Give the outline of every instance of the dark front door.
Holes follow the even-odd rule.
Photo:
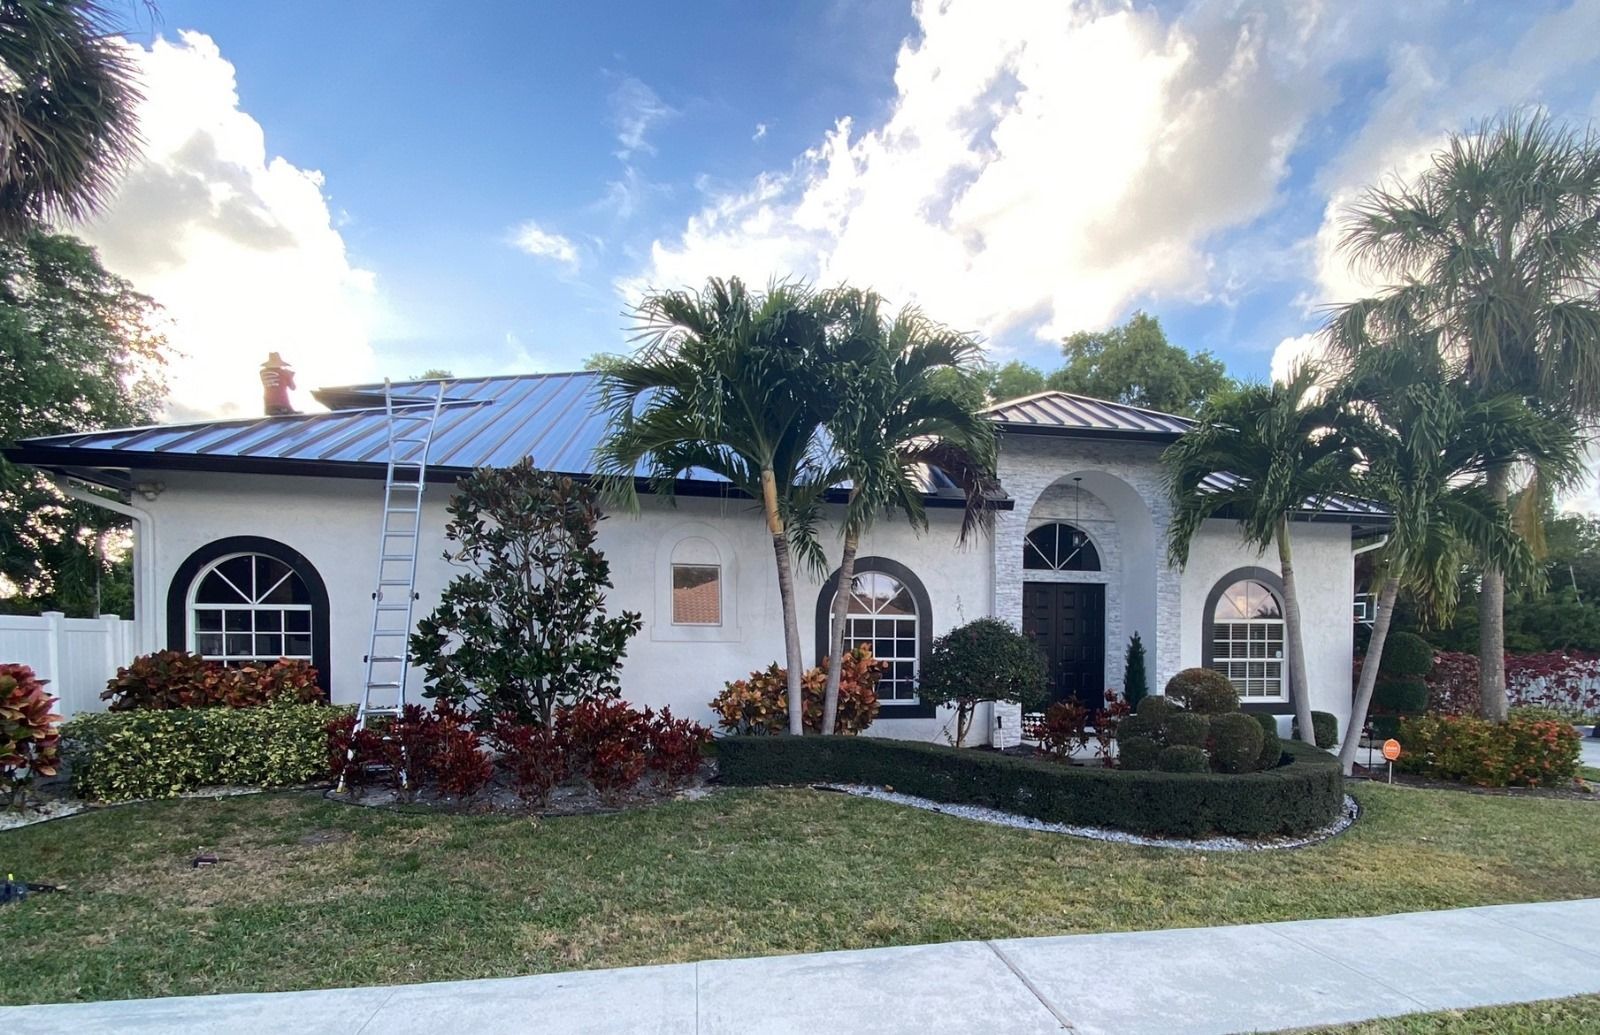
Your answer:
[[[1075,699],[1094,711],[1102,705],[1105,687],[1104,656],[1104,586],[1098,584],[1029,582],[1024,584],[1023,607],[1023,632],[1035,641],[1048,658],[1051,684],[1051,702]]]

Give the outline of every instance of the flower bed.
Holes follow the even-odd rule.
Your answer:
[[[1238,775],[1126,770],[1065,766],[1040,758],[1010,756],[994,752],[866,737],[734,737],[716,742],[722,782],[735,785],[804,784],[819,782],[874,785],[941,802],[987,806],[1050,822],[1111,827],[1136,833],[1187,836],[1215,833],[1249,836],[1303,833],[1328,824],[1338,817],[1344,798],[1343,778],[1335,757],[1300,743],[1285,743],[1286,763],[1272,770]]]

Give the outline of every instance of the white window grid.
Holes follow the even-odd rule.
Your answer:
[[[1281,617],[1220,622],[1213,624],[1213,667],[1227,676],[1234,684],[1242,698],[1253,700],[1284,699],[1284,623]]]
[[[214,560],[197,575],[189,587],[187,613],[188,650],[203,657],[227,664],[250,664],[276,661],[280,658],[312,661],[314,646],[311,604],[262,603],[290,580],[300,581],[300,576],[279,561],[257,554],[235,553]],[[239,597],[239,603],[200,603],[196,598],[200,587],[213,572]],[[252,558],[250,586],[242,588],[217,569],[240,556]],[[255,560],[262,557],[287,570],[266,585],[257,585],[259,566]]]
[[[887,666],[875,689],[879,702],[891,704],[915,704],[919,700],[916,689],[919,666],[919,617],[914,610],[912,614],[884,613],[883,609],[903,593],[909,600],[910,594],[898,580],[881,572],[868,572],[856,577],[856,591],[851,594],[845,625],[846,646],[865,644],[871,647],[875,658]],[[873,591],[862,592],[869,584]]]

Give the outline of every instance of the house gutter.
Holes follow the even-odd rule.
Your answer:
[[[158,642],[156,605],[155,530],[154,516],[144,508],[93,492],[64,476],[57,476],[54,480],[58,488],[70,498],[93,505],[131,519],[134,525],[133,550],[135,620],[139,654],[155,650]]]
[[[1386,532],[1373,542],[1352,550],[1352,558],[1381,548],[1388,544],[1390,537]]]

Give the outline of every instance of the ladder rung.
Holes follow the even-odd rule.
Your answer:
[[[376,610],[381,611],[406,611],[411,609],[411,603],[380,603],[376,604]]]
[[[375,663],[396,663],[406,660],[401,656],[378,655],[369,658],[370,662]]]
[[[415,537],[417,534],[417,530],[412,529],[408,530],[384,530],[385,537]]]
[[[402,684],[395,682],[370,682],[365,685],[368,690],[379,689],[399,689]]]
[[[405,579],[380,579],[378,585],[381,586],[411,586],[411,580]]]

